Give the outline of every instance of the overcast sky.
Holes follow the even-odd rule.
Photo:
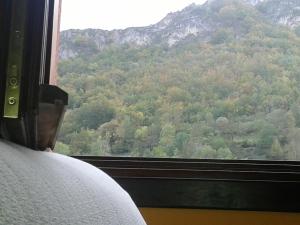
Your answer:
[[[78,29],[93,28],[97,28],[110,30],[115,29],[121,29],[134,26],[144,26],[156,23],[162,19],[168,13],[177,11],[182,9],[188,5],[194,2],[197,4],[202,4],[206,0],[62,0],[62,13],[61,30],[64,30],[74,28]]]

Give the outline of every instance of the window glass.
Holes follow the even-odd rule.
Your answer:
[[[121,156],[219,159],[300,160],[300,2],[296,0],[217,0],[199,1],[195,3],[191,0],[170,1],[134,0],[123,1],[119,0],[104,1],[94,0],[63,0],[58,71],[58,84],[71,95],[69,105],[56,147],[57,152],[72,155]]]

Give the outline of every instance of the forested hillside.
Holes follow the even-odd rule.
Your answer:
[[[148,27],[121,31],[81,30],[63,31],[62,36],[61,61],[59,67],[59,85],[70,94],[69,106],[56,148],[57,152],[75,155],[97,155],[200,158],[300,160],[300,33],[297,7],[298,1],[288,1],[293,10],[275,0],[257,1],[252,5],[240,0],[209,1],[203,5],[191,5],[181,11],[170,14],[159,23]],[[130,35],[131,38],[124,40],[115,34]],[[285,20],[274,17],[274,13],[282,10],[279,18],[290,18]],[[273,9],[266,7],[270,3]]]

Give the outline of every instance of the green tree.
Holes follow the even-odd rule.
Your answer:
[[[99,101],[95,101],[88,104],[84,104],[83,106],[78,109],[77,108],[74,112],[74,118],[76,122],[77,120],[77,129],[84,128],[92,129],[96,129],[103,124],[110,121],[114,118],[115,114],[115,111],[113,107],[108,104],[110,103],[105,102],[101,102],[101,100]]]
[[[217,156],[217,151],[212,148],[211,146],[204,146],[198,150],[197,157],[198,157],[202,159],[215,159]]]
[[[226,159],[230,160],[235,158],[234,157],[233,154],[229,148],[219,148],[217,151],[216,158],[221,159]]]
[[[63,143],[58,141],[55,146],[55,150],[54,151],[61,154],[66,155],[70,155],[71,151],[69,146]]]
[[[277,138],[274,138],[271,148],[270,157],[275,160],[284,160],[284,152],[282,148],[280,143]]]
[[[80,132],[72,134],[72,138],[70,144],[70,153],[73,155],[90,155],[91,153],[91,142],[92,144],[95,140],[95,132],[91,130],[86,130],[82,129]]]
[[[270,149],[270,148],[273,143],[273,139],[277,137],[275,136],[279,133],[278,132],[274,125],[270,124],[264,124],[262,128],[258,134],[258,147],[262,149]]]

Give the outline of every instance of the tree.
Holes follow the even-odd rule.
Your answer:
[[[287,152],[287,158],[290,160],[300,160],[300,147],[299,149],[300,143],[300,128],[295,128],[291,130],[290,129],[288,136],[288,143],[285,147],[285,149]]]
[[[212,37],[211,43],[214,44],[222,44],[229,41],[233,40],[234,36],[232,32],[231,32],[227,29],[221,29],[219,30],[215,33],[214,34]]]
[[[279,141],[278,142],[278,138],[274,138],[271,148],[270,157],[275,160],[284,160],[284,152]]]
[[[297,26],[295,29],[295,31],[296,35],[300,37],[300,26]]]
[[[219,148],[217,151],[216,158],[221,159],[226,159],[230,160],[235,158],[234,157],[230,149],[228,148]]]
[[[90,151],[91,153],[89,154],[96,156],[110,156],[111,154],[111,149],[108,140],[103,138],[100,135],[95,141],[91,143],[90,148],[91,149]]]
[[[214,136],[216,137],[212,137],[210,141],[210,146],[211,144],[212,148],[217,149],[226,148],[226,143],[223,137],[219,136]]]
[[[81,128],[96,129],[103,124],[110,121],[114,118],[115,114],[115,111],[113,107],[107,102],[106,102],[99,100],[100,101],[95,101],[88,104],[84,104],[83,106],[78,109],[74,111],[74,118],[76,122],[77,120],[77,130]]]
[[[273,139],[277,137],[275,136],[279,133],[278,132],[274,125],[270,124],[264,124],[262,128],[258,134],[258,146],[261,150],[265,149],[264,150],[270,149],[270,148],[273,143]]]
[[[199,149],[197,153],[197,157],[198,157],[202,159],[215,159],[217,156],[217,151],[215,150],[210,146],[206,145]]]
[[[95,132],[91,130],[87,130],[83,129],[79,132],[73,133],[72,136],[73,136],[70,143],[70,153],[73,155],[90,155],[91,153],[91,145],[95,140]]]
[[[163,148],[165,147],[157,146],[159,147],[155,147],[152,152],[152,155],[153,157],[164,158],[168,157],[168,149]]]
[[[71,151],[70,152],[70,147],[67,145],[63,143],[58,141],[57,143],[56,141],[55,149],[54,151],[61,154],[66,155],[70,155]]]
[[[171,124],[165,124],[162,128],[160,136],[159,146],[163,149],[166,154],[171,157],[174,155],[175,151],[175,142],[176,132],[175,127]]]

